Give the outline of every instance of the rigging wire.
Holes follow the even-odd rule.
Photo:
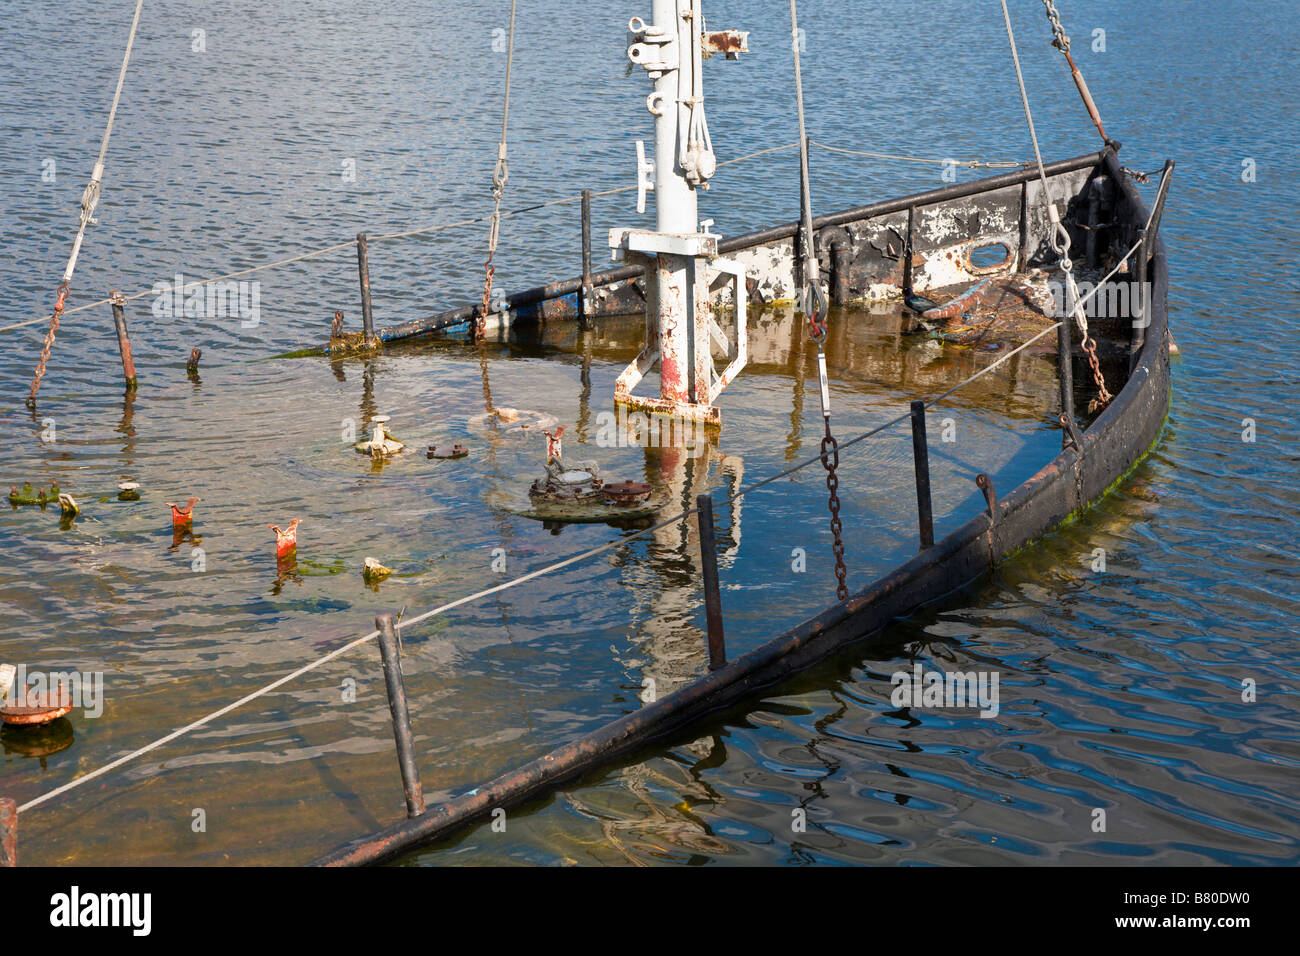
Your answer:
[[[481,308],[474,324],[474,339],[481,342],[485,334],[485,320],[489,310],[495,269],[493,262],[498,243],[501,218],[501,204],[508,175],[507,152],[507,136],[517,0],[511,0],[504,96],[500,137],[498,145],[497,159],[493,172],[492,190],[494,205],[489,233],[487,259],[484,265],[485,275]]]
[[[1114,398],[1107,388],[1096,351],[1096,342],[1091,337],[1086,315],[1078,303],[1079,295],[1069,252],[1071,241],[1068,231],[1063,224],[1048,183],[1024,80],[1012,25],[1006,0],[1000,0],[1020,94],[1034,151],[1038,175],[1042,186],[1043,198],[1053,229],[1050,242],[1059,257],[1059,265],[1065,278],[1068,294],[1067,301],[1073,304],[1073,316],[1081,334],[1081,347],[1090,365],[1098,396],[1090,405],[1091,411],[1106,405]]]
[[[143,0],[137,0],[132,22],[97,160],[81,200],[80,224],[60,283],[39,361],[35,370],[26,404],[33,408],[58,330],[70,288],[70,284],[88,225],[94,221],[93,216],[100,197],[100,188],[109,143],[142,10]]]

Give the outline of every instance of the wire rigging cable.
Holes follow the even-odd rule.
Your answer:
[[[485,333],[485,318],[489,311],[495,267],[493,261],[498,243],[501,214],[501,204],[508,176],[507,151],[507,136],[517,0],[511,0],[510,18],[508,38],[504,100],[496,163],[494,168],[492,192],[494,199],[494,208],[491,218],[482,302],[481,308],[474,325],[474,338],[481,341]]]
[[[1096,352],[1096,343],[1091,337],[1086,315],[1080,303],[1076,281],[1073,274],[1073,264],[1069,254],[1071,242],[1069,234],[1062,222],[1048,183],[1024,80],[1012,25],[1006,0],[1000,0],[1020,94],[1032,143],[1045,206],[1052,225],[1051,245],[1059,257],[1059,265],[1064,276],[1067,289],[1067,306],[1073,309],[1073,316],[1081,334],[1081,348],[1089,362],[1098,396],[1090,405],[1090,410],[1095,410],[1109,404],[1113,397],[1107,388]]]
[[[107,151],[142,10],[143,0],[137,0],[134,14],[105,130],[102,139],[99,154],[90,179],[81,199],[80,223],[56,298],[42,350],[26,402],[28,406],[34,407],[36,398],[57,333],[87,225],[94,221],[93,216],[100,197],[100,188]]]
[[[820,387],[819,391],[824,427],[820,459],[827,472],[828,508],[830,512],[838,599],[842,601],[848,596],[838,485],[839,446],[831,430],[829,389],[824,344],[826,333],[827,300],[820,283],[820,269],[815,251],[809,178],[808,139],[806,134],[799,45],[796,0],[790,0],[790,15],[800,153],[801,241],[803,281],[799,308],[808,318],[811,337],[817,347],[817,364]]]

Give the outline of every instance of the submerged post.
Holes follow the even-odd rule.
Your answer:
[[[17,815],[16,803],[12,799],[0,798],[0,867],[13,867],[17,866],[16,857]]]
[[[366,232],[359,232],[356,237],[358,267],[359,275],[364,336],[364,342],[367,347],[376,344],[373,323],[369,272],[368,271],[367,236]]]
[[[125,300],[123,293],[118,290],[111,290],[109,296],[123,367],[125,381],[127,392],[137,389],[137,380],[124,312]]]
[[[581,192],[582,244],[582,287],[580,291],[579,312],[580,328],[586,330],[591,328],[591,314],[593,293],[591,247],[591,190],[585,189]]]
[[[717,560],[713,509],[711,496],[699,495],[696,500],[697,504],[707,627],[710,670],[716,670],[726,664],[725,644],[717,567]]]
[[[382,614],[376,618],[382,662],[405,796],[408,817],[417,817],[425,812],[424,796],[414,757],[413,739],[401,670],[400,653],[394,631],[391,614]]]
[[[926,426],[925,403],[919,399],[911,402],[911,419],[920,541],[920,549],[925,550],[932,547],[934,543],[931,493]]]

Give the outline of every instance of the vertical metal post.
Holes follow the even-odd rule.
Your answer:
[[[1130,372],[1137,363],[1145,342],[1147,324],[1149,323],[1149,309],[1145,293],[1148,275],[1148,235],[1144,232],[1138,244],[1136,267],[1134,271],[1136,282],[1130,289],[1136,292],[1130,296],[1129,313],[1132,330],[1130,350]]]
[[[0,797],[0,868],[7,867],[13,867],[17,866],[16,849],[17,828],[18,822],[16,804],[14,800]]]
[[[698,517],[706,614],[710,670],[715,670],[725,665],[726,660],[722,613],[719,588],[713,507],[711,496],[699,495],[696,500]]]
[[[920,542],[920,549],[925,550],[932,547],[934,542],[932,507],[926,426],[926,414],[925,403],[919,399],[911,402],[911,419]]]
[[[375,345],[368,261],[367,233],[359,232],[356,237],[358,267],[360,284],[362,313],[364,336],[364,341],[367,346]]]
[[[408,817],[417,817],[425,812],[424,795],[415,762],[413,740],[401,669],[400,653],[394,631],[391,614],[381,614],[376,618],[382,662],[405,796]]]
[[[123,367],[125,381],[127,392],[137,389],[137,380],[124,312],[125,300],[123,293],[118,290],[111,290],[109,296]]]
[[[1060,324],[1058,328],[1058,357],[1061,412],[1065,419],[1071,422],[1075,422],[1075,412],[1073,391],[1072,368],[1071,324],[1073,316],[1074,304],[1067,282],[1065,293],[1067,299],[1065,313],[1060,318]],[[1062,448],[1070,442],[1068,429],[1062,432]]]
[[[579,307],[580,328],[585,331],[591,328],[591,311],[593,304],[591,236],[591,191],[585,188],[582,192],[581,210],[582,224],[582,286]]]
[[[695,95],[691,43],[698,43],[700,25],[691,20],[682,20],[677,0],[652,0],[654,25],[669,31],[675,40],[677,68],[663,71],[655,80],[655,91],[662,106],[655,120],[654,187],[657,232],[673,234],[695,234],[698,230],[698,196],[678,162],[679,134],[686,134],[681,114]],[[652,270],[647,270],[646,283],[655,282],[657,289],[653,319],[657,324],[661,354],[660,369],[660,397],[676,404],[690,404],[693,398],[690,391],[692,312],[687,306],[694,303],[693,265],[685,255],[658,255]]]

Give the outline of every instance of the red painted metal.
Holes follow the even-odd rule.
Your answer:
[[[183,531],[191,528],[193,519],[193,508],[196,502],[200,501],[200,497],[190,497],[185,507],[181,507],[172,502],[165,503],[171,508],[172,525],[174,531]]]
[[[277,538],[276,545],[276,552],[277,558],[285,558],[296,551],[296,531],[302,519],[295,518],[290,523],[287,529],[283,530],[277,526],[272,524],[266,526],[276,533]]]

